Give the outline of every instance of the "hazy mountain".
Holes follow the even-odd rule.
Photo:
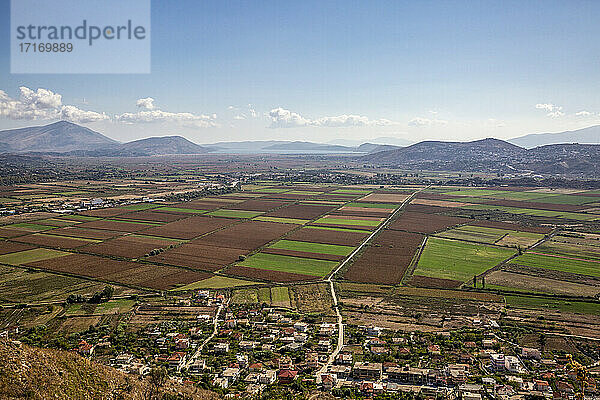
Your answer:
[[[371,143],[364,143],[355,148],[358,151],[364,153],[372,153],[384,151],[397,149],[401,147],[392,145],[388,145]]]
[[[554,133],[549,133],[531,134],[515,138],[509,140],[509,142],[526,148],[530,148],[552,144],[578,143],[583,144],[600,144],[600,125],[597,125],[577,130]]]
[[[137,153],[147,155],[187,154],[200,154],[209,152],[210,150],[204,147],[194,143],[180,136],[166,136],[164,137],[153,137],[137,140],[120,145],[119,150],[127,152]]]
[[[382,145],[390,145],[404,147],[413,144],[414,142],[406,139],[394,137],[379,137],[374,139],[369,139],[367,143],[377,144]],[[365,143],[365,140],[338,139],[327,142],[329,144],[341,145],[351,147],[355,147]]]
[[[281,143],[271,145],[264,148],[266,150],[274,150],[297,151],[314,151],[337,152],[352,152],[357,150],[352,147],[343,146],[339,145],[323,144],[310,142],[298,141],[291,142]]]
[[[542,174],[566,174],[596,177],[600,174],[600,145],[570,144],[547,145],[530,149],[522,148],[507,142],[495,139],[485,139],[472,142],[449,142],[427,141],[403,148],[369,154],[358,158],[362,161],[376,165],[392,166],[409,170],[457,171],[474,172],[531,173]]]
[[[209,144],[204,144],[205,147],[214,149],[218,151],[239,152],[259,152],[263,150],[267,147],[278,144],[289,143],[289,141],[273,141],[249,141],[227,142],[220,142]]]
[[[9,152],[66,152],[76,150],[91,150],[118,144],[118,142],[90,129],[65,121],[61,121],[47,125],[23,128],[0,131],[0,151]]]

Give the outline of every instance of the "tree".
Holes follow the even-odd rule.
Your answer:
[[[167,369],[163,366],[152,368],[149,373],[147,380],[148,386],[144,393],[145,400],[151,400],[160,398],[159,394],[161,389],[165,384],[167,380],[168,376]]]
[[[102,295],[103,293],[103,296],[107,301],[111,299],[114,293],[114,289],[112,286],[108,285],[106,285],[103,290]]]

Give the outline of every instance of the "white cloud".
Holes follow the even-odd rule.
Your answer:
[[[60,119],[70,121],[76,123],[88,123],[100,121],[105,120],[110,120],[109,116],[104,113],[100,113],[89,111],[82,110],[74,106],[69,105],[67,106],[63,106],[60,113]]]
[[[148,110],[153,110],[155,107],[153,103],[154,103],[154,99],[150,97],[146,97],[148,98],[144,98],[138,99],[136,103],[137,107],[142,108]]]
[[[20,94],[18,99],[11,98],[5,92],[0,90],[0,117],[16,120],[39,120],[62,119],[77,123],[84,123],[110,119],[107,115],[89,111],[82,110],[74,106],[62,104],[62,96],[47,89],[39,88],[35,91],[24,86],[19,88]]]
[[[564,107],[549,103],[539,103],[535,105],[535,109],[539,109],[547,111],[546,117],[547,116],[553,118],[558,118],[565,115],[565,114],[562,110],[563,108]]]
[[[188,113],[186,112],[173,112],[163,111],[155,108],[154,99],[150,98],[144,98],[138,100],[135,104],[143,110],[133,113],[125,113],[115,116],[116,120],[127,124],[142,123],[171,122],[190,127],[202,128],[219,126],[216,121],[216,114],[208,115]]]
[[[331,117],[323,117],[316,119],[303,118],[300,114],[278,107],[270,111],[269,115],[271,122],[270,128],[290,128],[307,126],[318,127],[346,127],[369,126],[384,126],[395,125],[397,124],[387,119],[371,120],[368,117],[355,115],[343,115]]]
[[[439,119],[431,119],[419,117],[415,117],[408,122],[408,125],[412,127],[421,127],[437,125],[447,125],[448,121],[443,120]]]
[[[594,113],[589,112],[584,110],[585,111],[581,111],[574,114],[577,116],[589,116],[593,114]]]

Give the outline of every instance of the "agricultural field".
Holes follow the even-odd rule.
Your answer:
[[[516,254],[515,250],[487,245],[482,245],[441,238],[429,238],[417,265],[414,271],[414,276],[445,280],[450,287],[457,287],[477,275],[481,274],[496,265]],[[420,280],[419,284],[424,283]]]

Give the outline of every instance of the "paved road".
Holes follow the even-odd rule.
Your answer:
[[[199,357],[202,351],[205,346],[216,334],[218,330],[218,322],[219,316],[221,312],[229,303],[229,299],[219,306],[215,315],[213,322],[213,331],[210,336],[207,337],[197,348],[193,355],[189,358],[184,367],[188,369],[195,359]]]
[[[335,290],[333,278],[352,258],[378,234],[383,230],[396,215],[402,211],[406,204],[410,202],[416,194],[422,190],[420,190],[415,192],[405,199],[403,203],[374,231],[367,238],[362,244],[358,247],[334,270],[330,273],[326,280],[329,285],[333,301],[333,307],[336,313],[338,329],[338,338],[336,347],[332,353],[329,356],[327,363],[322,366],[316,373],[316,382],[321,383],[321,374],[326,372],[328,368],[334,361],[337,356],[342,349],[344,344],[344,330],[343,319],[338,304],[338,299]]]

